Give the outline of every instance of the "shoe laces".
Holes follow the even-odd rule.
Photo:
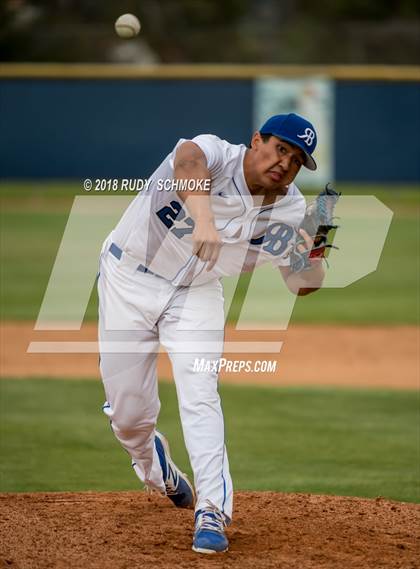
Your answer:
[[[224,532],[224,528],[227,526],[224,515],[222,513],[213,503],[207,500],[207,506],[203,509],[199,511],[196,522],[197,529],[203,530],[207,530],[216,531],[222,533]]]
[[[178,494],[177,490],[173,486],[166,483],[165,482],[166,495],[169,496]]]
[[[180,475],[169,461],[167,459],[167,470],[168,468],[167,478],[164,482],[166,491],[166,495],[170,496],[171,495],[175,495],[179,493],[178,487],[180,479]]]
[[[144,486],[144,491],[149,495],[162,494],[164,493],[160,492],[154,488],[151,487],[146,484]],[[165,489],[166,491],[164,495],[168,496],[177,494],[178,492],[172,487],[174,486],[170,486],[165,483]]]

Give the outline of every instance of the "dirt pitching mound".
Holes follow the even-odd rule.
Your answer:
[[[1,566],[19,569],[76,568],[114,569],[133,568],[214,568],[339,569],[418,568],[420,555],[420,506],[377,498],[376,500],[300,494],[242,492],[235,494],[234,524],[228,529],[230,548],[228,553],[208,556],[191,552],[193,517],[192,511],[178,510],[164,497],[138,492],[84,493],[0,494],[2,535],[1,544]]]

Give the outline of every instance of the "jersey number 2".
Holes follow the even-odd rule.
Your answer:
[[[157,211],[156,213],[159,218],[174,235],[181,239],[185,235],[192,233],[195,225],[193,219],[190,217],[186,217],[186,215],[181,204],[174,200],[170,202],[170,206],[166,206]],[[183,221],[186,227],[173,227],[175,221]]]

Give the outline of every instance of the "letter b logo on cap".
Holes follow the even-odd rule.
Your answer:
[[[300,135],[296,135],[299,136],[297,137],[303,139],[306,145],[311,146],[313,143],[315,138],[315,134],[313,130],[308,127],[308,128],[305,129],[304,134]]]

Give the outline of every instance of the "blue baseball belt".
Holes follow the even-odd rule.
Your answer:
[[[109,251],[113,256],[119,260],[121,259],[123,252],[123,250],[114,243],[112,243],[109,248]],[[163,278],[152,271],[142,264],[139,264],[136,270],[145,273],[156,276],[160,278]]]

